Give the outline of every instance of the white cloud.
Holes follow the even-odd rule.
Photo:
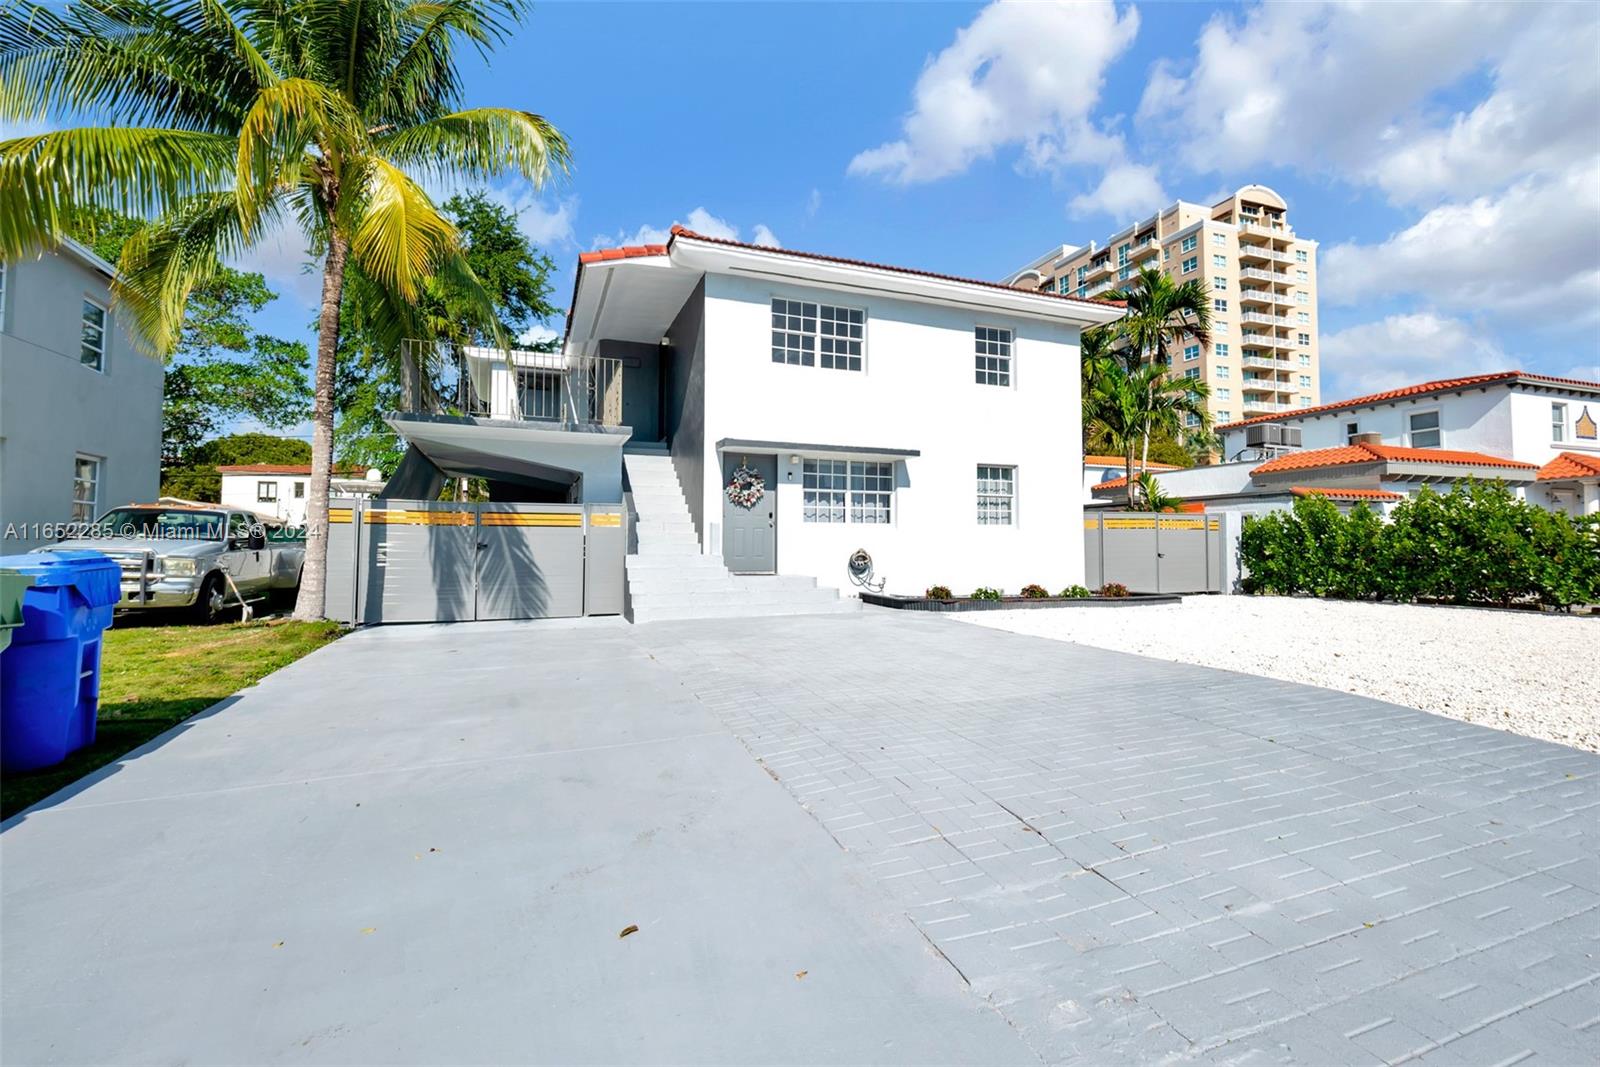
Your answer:
[[[1391,315],[1383,319],[1324,334],[1321,343],[1324,398],[1340,399],[1440,378],[1517,368],[1518,360],[1508,355],[1492,337],[1465,321],[1431,312]]]
[[[1560,313],[1567,325],[1593,323],[1600,314],[1600,198],[1600,161],[1548,178],[1529,178],[1500,194],[1434,208],[1409,227],[1374,245],[1347,243],[1328,248],[1321,256],[1321,296],[1331,304],[1351,304],[1408,292],[1456,310]]]
[[[259,273],[288,300],[307,307],[319,306],[321,298],[321,262],[310,255],[306,236],[292,217],[285,216],[262,233],[259,241],[245,253],[229,262],[235,268]]]
[[[535,323],[522,333],[517,339],[519,344],[528,345],[540,344],[560,337],[559,331],[541,323]]]
[[[1191,65],[1157,64],[1138,110],[1143,129],[1175,143],[1181,160],[1198,170],[1231,172],[1284,163],[1378,186],[1394,200],[1427,206],[1445,197],[1494,190],[1529,174],[1592,157],[1595,147],[1594,114],[1600,103],[1600,76],[1593,58],[1600,7],[1574,4],[1296,3],[1256,5],[1241,16],[1218,14],[1202,29]],[[1487,72],[1495,88],[1468,111],[1455,111],[1440,102],[1471,76]]]
[[[1134,42],[1140,16],[1131,5],[1118,12],[1111,0],[1090,3],[993,3],[957,34],[953,43],[927,62],[913,90],[913,108],[903,121],[901,137],[855,155],[847,172],[905,184],[931,181],[958,174],[1004,147],[1020,146],[1026,164],[1043,170],[1079,163],[1107,169],[1107,177],[1096,191],[1078,199],[1081,210],[1107,210],[1141,195],[1139,211],[1150,209],[1142,196],[1153,189],[1161,200],[1153,170],[1128,163],[1123,137],[1098,128],[1092,118],[1107,68]]]
[[[1102,212],[1119,219],[1157,210],[1166,201],[1161,185],[1153,169],[1145,166],[1121,162],[1107,168],[1099,185],[1092,192],[1074,197],[1068,204],[1069,213],[1076,217]]]
[[[719,239],[735,241],[741,240],[739,227],[713,214],[702,206],[691,210],[685,218],[677,223],[703,236]],[[593,246],[663,244],[670,238],[670,228],[644,224],[630,234],[625,231],[612,235],[598,235],[593,242]],[[781,247],[779,240],[768,226],[758,222],[753,228],[751,243],[773,247]]]

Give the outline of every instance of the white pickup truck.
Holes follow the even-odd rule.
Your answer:
[[[41,550],[86,549],[102,552],[118,562],[122,573],[122,596],[116,610],[180,610],[190,612],[197,621],[212,622],[244,602],[292,598],[298,590],[304,559],[304,539],[278,519],[226,506],[164,503],[116,507],[64,540]]]

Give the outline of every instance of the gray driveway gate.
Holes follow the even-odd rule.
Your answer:
[[[1134,592],[1161,593],[1230,592],[1232,557],[1238,529],[1235,516],[1102,512],[1084,517],[1086,584],[1093,589],[1110,582],[1119,582]]]
[[[546,618],[621,613],[625,520],[621,506],[494,503],[468,504],[406,500],[364,501],[338,500],[330,505],[329,582],[325,608],[329,617],[364,624]]]

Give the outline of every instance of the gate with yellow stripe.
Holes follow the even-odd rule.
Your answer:
[[[364,624],[570,617],[622,613],[626,518],[621,505],[576,505],[385,500],[337,500],[330,507],[328,616]]]
[[[1238,536],[1237,516],[1222,514],[1162,514],[1119,512],[1093,512],[1084,517],[1085,582],[1093,589],[1109,582],[1119,582],[1135,592],[1160,593],[1230,592],[1233,548]]]

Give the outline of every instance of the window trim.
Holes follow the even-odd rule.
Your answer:
[[[974,519],[975,525],[982,527],[999,526],[1014,528],[1018,525],[1018,485],[1019,477],[1017,464],[978,462],[975,466],[974,488],[975,492],[974,503],[975,508]],[[1010,476],[1008,481],[1010,492],[1005,497],[1009,505],[1006,522],[984,522],[981,517],[983,513],[982,503],[985,498],[1001,499],[1001,494],[982,492],[980,486],[982,482],[1007,481],[1007,479],[985,478],[982,473],[985,469],[1010,471]]]
[[[1566,443],[1566,429],[1568,405],[1564,402],[1551,401],[1550,422],[1552,434],[1551,439],[1552,443],[1561,444]]]
[[[278,481],[275,479],[257,480],[256,499],[257,503],[278,503]],[[262,495],[270,490],[271,496]]]
[[[1346,446],[1356,444],[1356,439],[1361,434],[1359,421],[1345,421],[1344,427]]]
[[[111,330],[111,312],[110,307],[89,296],[84,295],[80,305],[79,362],[81,366],[100,374],[105,374],[108,360],[109,338]],[[82,327],[88,323],[84,311],[86,306],[91,306],[100,310],[101,314],[99,360],[95,366],[83,361],[83,350],[85,343],[82,336]]]
[[[1444,448],[1444,438],[1442,422],[1442,412],[1439,406],[1410,410],[1406,415],[1405,426],[1405,435],[1407,447],[1416,448]],[[1436,416],[1436,425],[1430,428],[1426,428],[1420,432],[1437,434],[1438,438],[1436,443],[1429,445],[1420,445],[1415,443],[1412,423],[1416,416],[1431,414]]]
[[[974,322],[973,326],[974,362],[975,376],[990,373],[1003,373],[1005,382],[992,382],[975,380],[975,385],[1012,389],[1016,389],[1016,330],[1009,326],[1000,326],[982,322]],[[980,342],[976,331],[984,329],[999,331],[1006,335],[1005,342],[1007,353],[1004,357],[1005,367],[1003,371],[992,372],[981,369],[976,365],[978,360],[1003,357],[988,356],[977,351],[977,346]]]
[[[98,515],[99,507],[99,487],[103,479],[104,457],[78,452],[74,454],[69,504],[73,522],[93,522]],[[91,493],[87,500],[79,501],[77,490],[81,480],[78,475],[78,465],[80,461],[87,461],[93,465],[93,476],[89,481]],[[86,502],[89,506],[88,519],[77,518],[78,505]]]

